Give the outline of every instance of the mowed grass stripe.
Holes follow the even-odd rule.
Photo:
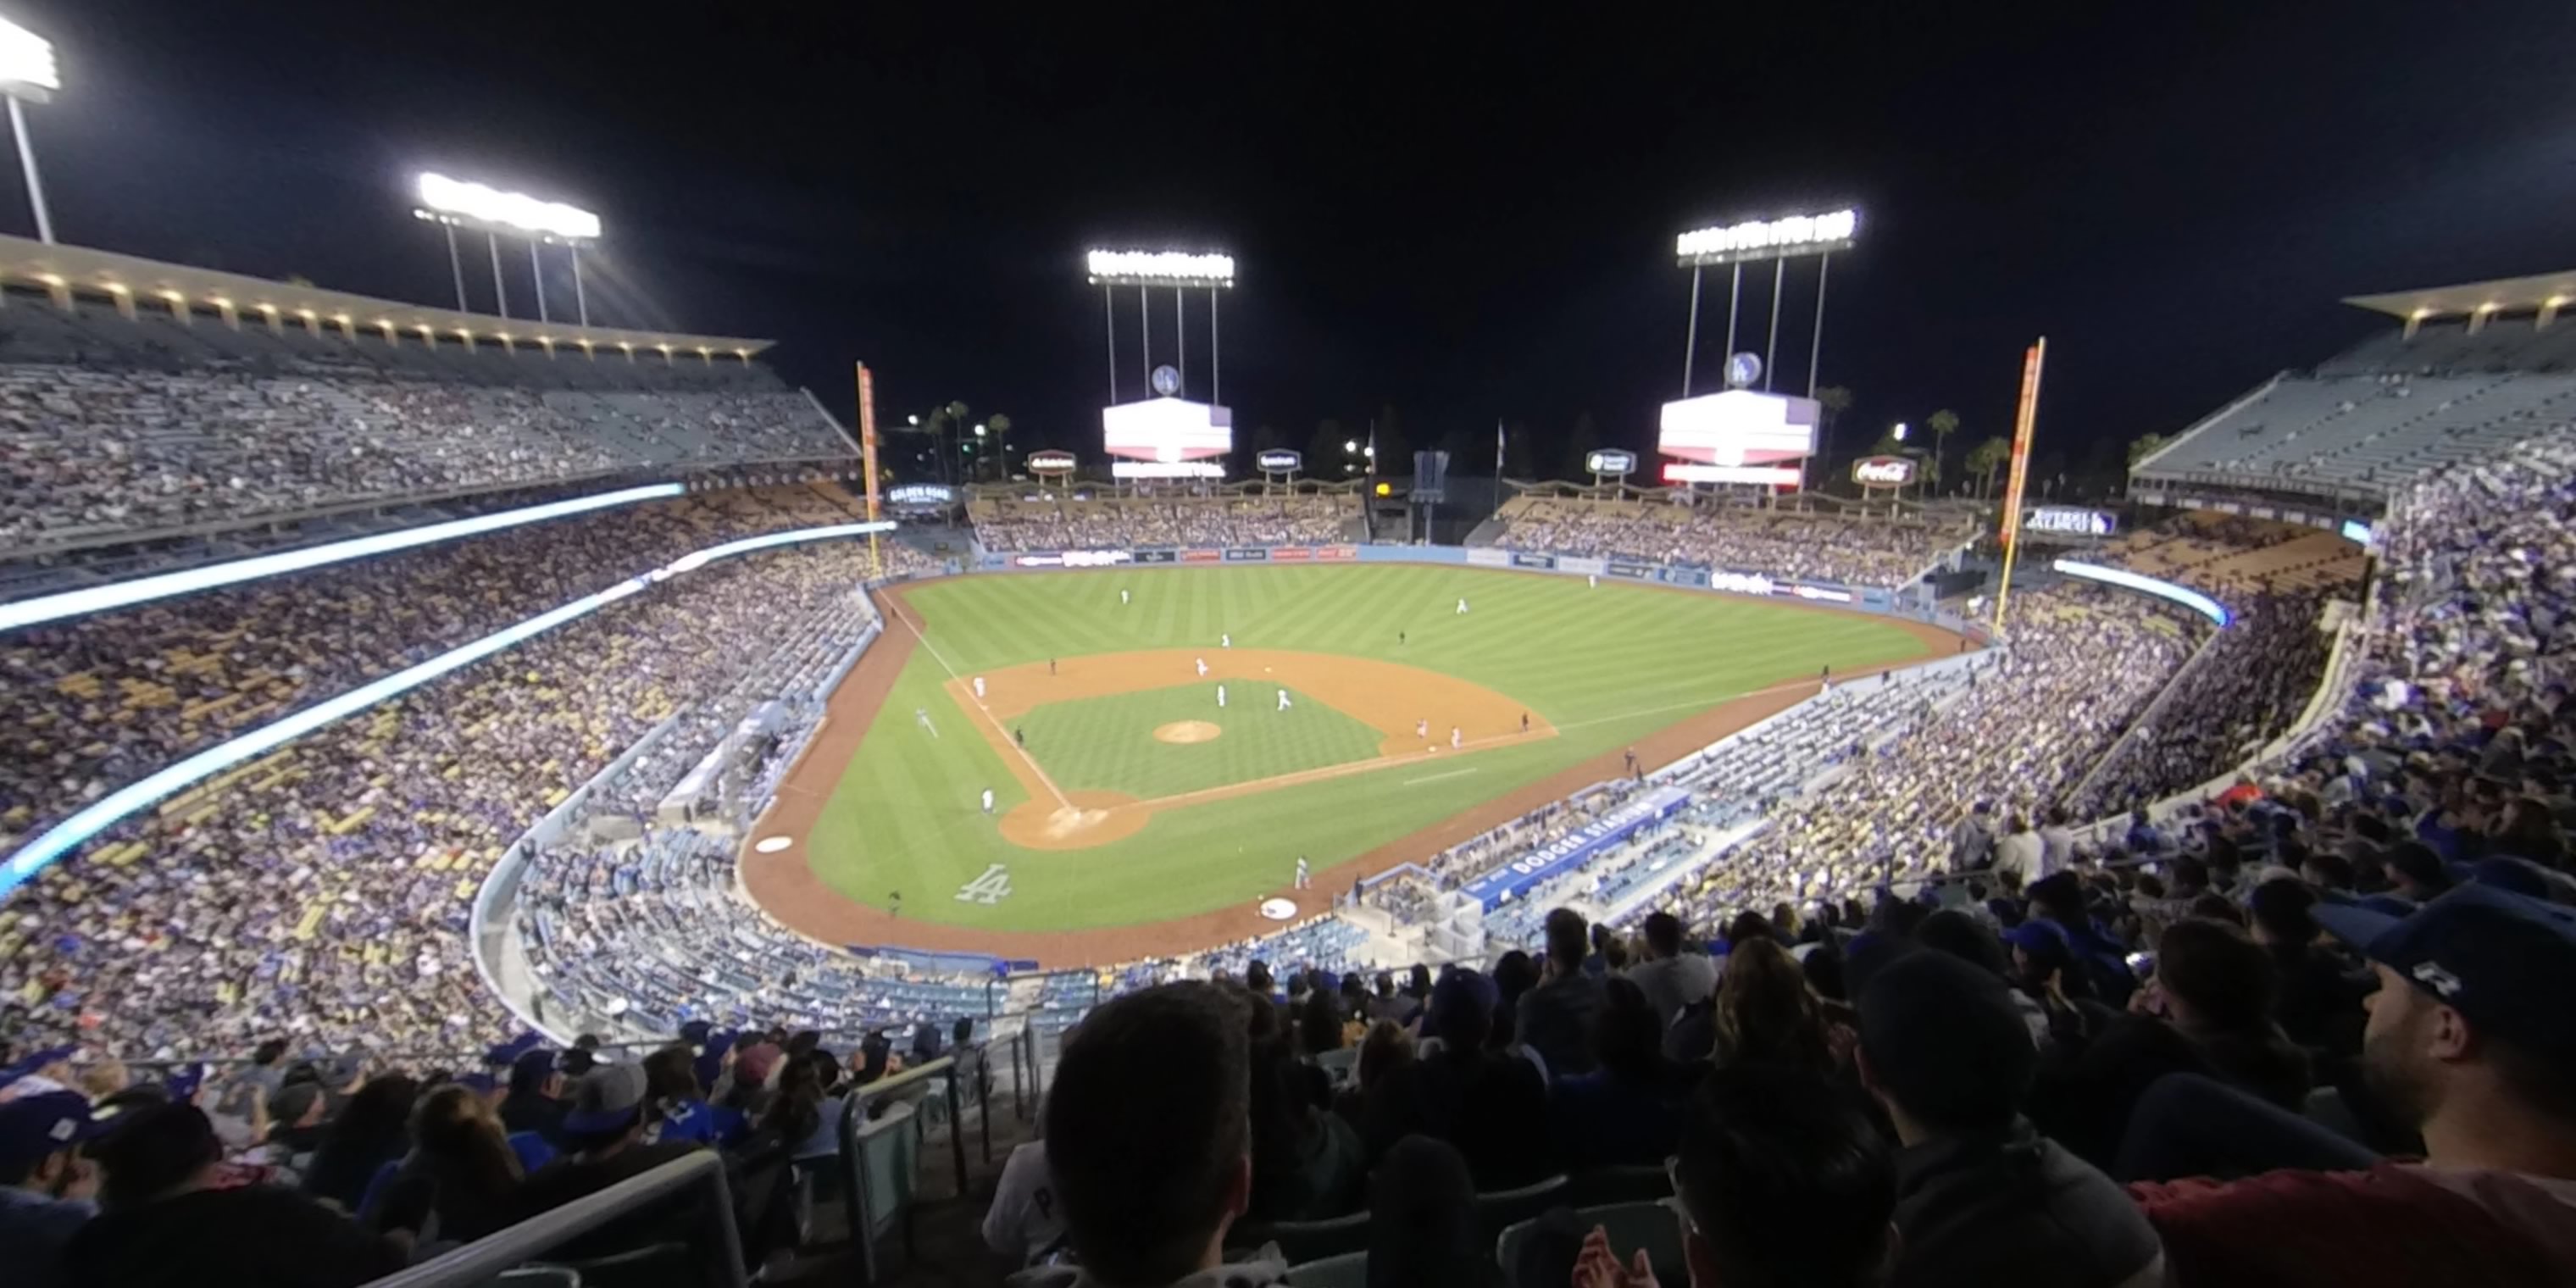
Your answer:
[[[1777,684],[1920,654],[1912,636],[1873,618],[1636,586],[1438,566],[1293,567],[1239,565],[959,578],[919,585],[908,596],[931,644],[964,674],[1021,663],[1168,646],[1214,651],[1227,631],[1237,644],[1379,658],[1456,676],[1491,688],[1560,726],[1561,737],[1473,752],[1458,762],[1479,772],[1407,787],[1399,773],[1360,774],[1160,812],[1139,835],[1089,850],[1037,852],[1008,844],[974,801],[990,785],[1006,809],[1020,800],[1014,779],[941,688],[948,675],[926,649],[917,651],[845,775],[813,843],[817,871],[846,894],[883,907],[890,889],[906,891],[905,915],[1002,929],[1073,928],[1164,920],[1255,897],[1284,884],[1298,854],[1326,867],[1734,697]],[[1045,734],[1023,722],[1049,775],[1109,773],[1152,781],[1151,740],[1106,713]],[[995,862],[1010,868],[1015,894],[994,906],[953,901],[954,890]],[[1217,751],[1272,712],[1267,688],[1252,708],[1229,708],[1223,739],[1178,751]],[[1287,762],[1336,752],[1284,727],[1259,750]],[[944,737],[932,742],[912,725],[913,707],[931,705]]]

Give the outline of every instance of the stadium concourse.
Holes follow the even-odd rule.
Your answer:
[[[882,625],[864,583],[955,570],[914,541],[794,540],[697,565],[708,548],[845,524],[848,493],[806,481],[720,487],[32,627],[0,637],[7,710],[6,847],[14,853],[177,759],[605,585],[629,588],[582,617],[213,776],[81,840],[1,903],[0,1237],[38,1283],[367,1282],[438,1246],[553,1227],[583,1195],[680,1179],[718,1159],[737,1199],[679,1225],[639,1205],[545,1258],[643,1257],[681,1283],[776,1263],[808,1244],[791,1168],[847,1185],[863,1244],[910,1194],[902,1146],[933,1122],[963,1151],[934,1083],[982,1091],[1007,1053],[1044,1126],[1005,1163],[981,1235],[1029,1283],[1639,1282],[1851,1284],[2563,1283],[2576,1274],[2576,1047],[2563,1017],[2576,966],[2566,823],[2576,819],[2576,714],[2563,681],[2576,585],[2576,429],[2527,417],[2459,459],[2426,458],[2413,440],[2451,428],[2371,406],[2385,461],[2285,509],[2299,472],[2232,468],[2239,404],[2173,445],[2192,475],[2138,476],[2197,509],[2103,555],[2206,588],[2238,610],[2232,625],[2101,584],[2046,578],[2013,594],[2001,647],[1830,691],[1633,783],[1605,785],[1421,863],[1337,914],[1190,957],[994,984],[825,948],[782,931],[730,878],[737,829],[815,726],[821,694]],[[1736,513],[1555,500],[1504,518],[1504,544],[1735,565],[1796,547],[1802,576],[1902,585],[1970,535],[1817,509]],[[40,397],[13,422],[11,479],[91,479],[49,530],[223,524],[328,495],[531,483],[519,473],[313,476],[320,493],[118,511],[122,462],[82,475],[88,417],[123,426],[124,402]],[[993,542],[1346,539],[1340,501],[1166,498],[993,520]],[[425,397],[387,397],[382,366],[296,365],[295,385],[375,400],[310,432],[437,445],[458,398],[478,425],[551,390],[504,354],[494,366],[415,372]],[[625,433],[766,445],[768,434],[694,390],[622,388],[623,419],[541,422],[578,445],[549,459],[653,476],[684,463]],[[115,313],[83,319],[79,372],[149,385],[195,364],[134,343]],[[1488,898],[1498,868],[1626,819],[1645,801],[1658,817],[1534,889]],[[2339,513],[2376,487],[2373,581],[2287,516]],[[192,425],[196,386],[160,422]]]

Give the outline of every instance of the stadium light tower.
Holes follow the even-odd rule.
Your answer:
[[[1767,392],[1776,354],[1779,315],[1786,261],[1811,255],[1820,257],[1815,328],[1811,348],[1807,396],[1814,397],[1821,346],[1826,279],[1831,253],[1853,246],[1857,229],[1857,212],[1848,208],[1827,213],[1740,222],[1732,225],[1707,227],[1679,235],[1675,247],[1679,264],[1694,269],[1683,381],[1683,398],[1690,396],[1702,273],[1707,266],[1726,265],[1732,268],[1727,337],[1727,355],[1734,355],[1736,317],[1744,263],[1768,260],[1775,264],[1774,288],[1762,379]]]
[[[46,103],[61,86],[51,43],[7,18],[0,18],[0,96],[6,96],[10,124],[40,241],[51,244],[55,239],[36,161],[32,149],[22,104],[27,101]]]
[[[1218,291],[1234,286],[1234,262],[1230,255],[1159,251],[1125,251],[1094,249],[1087,253],[1088,282],[1103,287],[1108,343],[1109,403],[1117,404],[1115,333],[1115,290],[1122,285],[1139,288],[1142,357],[1150,391],[1154,367],[1150,337],[1150,291],[1158,287],[1174,289],[1177,350],[1174,371],[1185,378],[1186,342],[1184,304],[1188,291],[1205,288],[1209,299],[1211,405],[1222,403],[1218,358]]]
[[[459,227],[486,233],[498,311],[505,319],[508,315],[496,238],[504,234],[528,240],[540,322],[547,321],[540,248],[545,243],[563,244],[570,252],[579,324],[588,326],[586,295],[578,256],[582,246],[598,241],[602,225],[598,215],[564,203],[546,201],[520,193],[501,191],[480,183],[460,181],[432,171],[417,175],[415,217],[444,225],[459,311],[467,308],[455,233]]]

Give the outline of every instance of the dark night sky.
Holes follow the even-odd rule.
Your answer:
[[[1672,234],[1700,224],[1846,202],[1863,209],[1863,246],[1834,263],[1822,378],[1858,391],[1850,438],[1951,405],[1972,440],[2007,426],[2022,345],[2052,337],[2040,452],[2075,457],[2150,430],[2172,431],[2279,367],[2310,363],[2374,327],[2339,295],[2571,266],[2576,9],[2560,3],[1949,6],[1597,6],[1621,15],[1577,24],[1514,20],[1565,6],[1028,6],[448,4],[11,0],[7,12],[56,41],[68,90],[32,120],[60,232],[69,241],[433,303],[452,294],[436,233],[408,218],[408,172],[427,165],[590,205],[609,226],[593,293],[599,321],[779,338],[778,366],[845,411],[850,360],[872,363],[887,417],[949,399],[1013,415],[1026,446],[1096,446],[1104,380],[1100,294],[1081,283],[1080,251],[1096,242],[1224,247],[1241,265],[1224,313],[1225,392],[1242,429],[1267,422],[1301,445],[1317,420],[1397,408],[1414,442],[1511,418],[1555,435],[1588,409],[1610,442],[1646,446],[1655,404],[1677,394],[1688,277],[1669,257]],[[1810,266],[1793,270],[1780,364],[1803,380]],[[0,221],[23,220],[13,171],[0,180]],[[1702,372],[1721,357],[1715,309],[1703,327]],[[1122,316],[1122,380],[1134,369],[1133,306]]]

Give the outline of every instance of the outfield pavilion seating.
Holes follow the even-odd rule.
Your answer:
[[[2219,595],[2231,590],[2332,591],[2348,587],[2362,576],[2366,561],[2362,548],[2338,534],[2303,525],[2245,518],[2205,510],[2184,512],[2170,521],[2124,534],[2098,551],[2095,559]]]
[[[1559,554],[1681,564],[1782,577],[1805,577],[1850,584],[1895,587],[1911,582],[1973,536],[1973,524],[1951,517],[1895,517],[1840,509],[1848,503],[1834,499],[1802,508],[1774,508],[1710,502],[1676,493],[1665,499],[1522,495],[1507,502],[1478,533],[1502,546]]]
[[[979,543],[992,552],[1190,546],[1205,547],[1340,543],[1361,539],[1362,527],[1357,496],[1331,493],[1269,494],[1247,491],[1209,496],[1069,497],[979,496],[968,505]]]

